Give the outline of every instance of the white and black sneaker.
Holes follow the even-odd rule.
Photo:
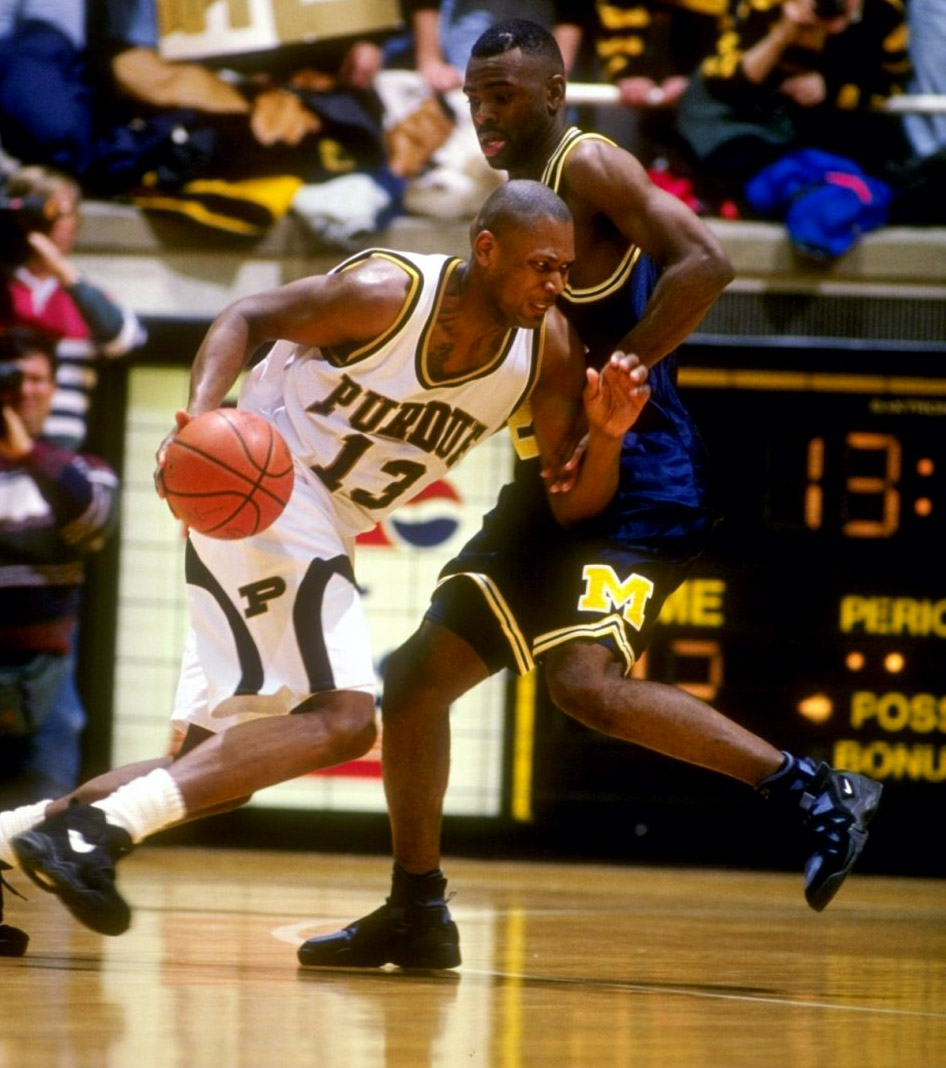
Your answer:
[[[11,844],[24,871],[42,889],[56,894],[76,919],[96,932],[117,936],[127,930],[131,916],[130,909],[115,887],[115,861],[132,850],[132,839],[125,830],[107,823],[102,810],[93,806],[73,803],[68,809],[44,820],[31,830],[14,837]]]

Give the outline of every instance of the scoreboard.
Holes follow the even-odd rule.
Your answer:
[[[704,437],[714,468],[720,520],[708,550],[664,609],[653,641],[634,674],[682,686],[778,746],[872,776],[885,784],[885,800],[868,850],[878,868],[946,872],[946,847],[934,829],[946,815],[946,406],[946,378],[936,374],[943,359],[930,353],[765,349],[728,355],[728,366],[718,346],[689,346],[680,373],[681,392]],[[577,822],[608,840],[623,836],[635,853],[739,861],[761,856],[753,830],[764,834],[765,818],[744,786],[593,733],[558,713],[541,691],[537,707],[532,801],[536,820]],[[773,860],[784,856],[779,842],[766,845]],[[747,841],[732,838],[737,827],[746,830]]]

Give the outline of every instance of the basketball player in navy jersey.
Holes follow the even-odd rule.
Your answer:
[[[121,934],[130,923],[131,911],[116,887],[116,862],[142,839],[173,824],[237,806],[257,789],[362,755],[375,741],[374,669],[351,561],[354,537],[451,468],[478,441],[502,427],[528,397],[544,464],[554,473],[588,427],[589,448],[577,473],[549,486],[549,507],[565,525],[601,511],[615,491],[621,440],[647,400],[646,372],[633,357],[617,356],[599,373],[587,370],[578,336],[555,307],[574,259],[573,220],[563,200],[540,182],[513,182],[492,193],[472,226],[470,258],[371,250],[353,257],[332,272],[238,301],[215,319],[194,361],[188,409],[177,414],[177,426],[220,406],[247,361],[265,342],[276,342],[244,381],[239,404],[274,423],[295,457],[295,489],[285,510],[268,530],[235,542],[190,533],[185,560],[192,639],[185,652],[173,719],[187,731],[179,758],[145,761],[108,773],[63,798],[0,813],[0,865],[19,864],[40,886],[57,894],[77,919],[104,934]]]
[[[677,394],[675,348],[694,328],[731,279],[729,261],[713,235],[685,205],[653,185],[635,158],[606,139],[567,126],[562,58],[553,37],[534,23],[516,19],[495,24],[474,44],[464,86],[482,150],[489,163],[515,179],[539,179],[559,192],[576,218],[576,261],[558,304],[579,332],[592,366],[601,366],[614,351],[634,352],[650,370],[651,400],[623,444],[619,489],[602,514],[566,531],[556,524],[536,485],[530,428],[520,426],[518,469],[480,531],[445,569],[421,627],[387,662],[383,708],[383,764],[395,859],[392,893],[383,907],[335,934],[309,939],[298,953],[305,965],[452,967],[460,963],[459,936],[445,903],[446,880],[439,864],[442,806],[449,770],[449,704],[501,667],[524,673],[541,662],[552,699],[562,710],[594,730],[733,777],[796,811],[808,834],[804,895],[819,912],[834,896],[862,849],[882,788],[871,780],[780,751],[681,689],[630,677],[631,667],[646,647],[661,605],[683,580],[711,526],[707,463],[697,430]]]

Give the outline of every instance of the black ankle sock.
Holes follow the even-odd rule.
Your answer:
[[[410,903],[421,904],[443,904],[446,885],[446,879],[441,868],[437,868],[421,874],[408,873],[395,862],[393,869],[391,896],[389,900],[392,904],[405,905]]]

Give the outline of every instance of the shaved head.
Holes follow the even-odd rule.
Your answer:
[[[484,203],[473,222],[472,237],[486,229],[498,237],[510,229],[532,228],[538,220],[550,218],[569,225],[573,222],[570,210],[562,199],[546,185],[533,180],[512,180],[495,190]]]

